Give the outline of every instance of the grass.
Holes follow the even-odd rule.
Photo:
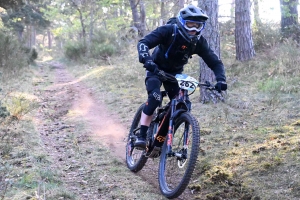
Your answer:
[[[1,84],[3,90],[1,94],[1,98],[4,105],[11,114],[4,120],[2,120],[1,129],[6,131],[1,132],[0,148],[1,152],[0,165],[0,177],[4,177],[0,184],[1,189],[4,187],[8,188],[0,192],[1,197],[6,197],[10,199],[19,199],[27,197],[28,198],[40,195],[36,193],[42,185],[46,188],[51,187],[59,188],[60,185],[58,175],[47,168],[49,162],[46,158],[46,153],[40,145],[41,142],[33,121],[29,114],[35,112],[38,104],[39,98],[33,94],[35,84],[32,81],[32,72],[35,70],[33,66],[21,69],[17,82],[15,77],[6,77],[5,84]]]
[[[300,59],[298,47],[291,41],[287,40],[282,44],[273,44],[264,52],[259,52],[253,60],[243,63],[234,60],[234,54],[230,37],[223,49],[222,58],[226,68],[229,88],[226,103],[212,104],[202,104],[198,102],[198,90],[191,98],[193,105],[192,113],[201,125],[201,148],[196,169],[188,188],[194,192],[193,199],[300,199],[299,165],[300,159],[300,134],[299,69]],[[2,85],[1,100],[12,114],[7,120],[2,121],[1,127],[0,156],[0,196],[4,195],[9,199],[35,198],[60,199],[78,199],[77,195],[69,189],[59,177],[66,172],[71,173],[73,169],[79,170],[84,176],[83,181],[74,186],[83,190],[87,181],[95,183],[91,189],[96,190],[112,199],[163,199],[156,194],[140,176],[133,175],[124,165],[110,155],[109,150],[90,140],[82,137],[89,134],[84,122],[71,117],[77,113],[66,112],[70,120],[63,122],[72,126],[63,130],[63,136],[56,141],[66,147],[62,152],[61,161],[72,159],[73,163],[62,168],[56,168],[57,161],[49,156],[42,145],[36,122],[31,117],[37,113],[37,106],[47,106],[44,115],[48,117],[43,121],[50,128],[56,128],[55,121],[63,115],[55,111],[55,106],[67,107],[71,105],[62,105],[50,98],[58,94],[49,92],[48,99],[43,99],[41,92],[48,92],[45,88],[53,83],[53,68],[46,63],[43,63],[44,76],[39,75],[36,67],[26,68],[16,82],[14,78]],[[78,81],[84,83],[101,102],[106,104],[111,113],[118,115],[123,125],[128,128],[137,108],[147,97],[144,84],[145,71],[137,60],[136,48],[133,44],[120,56],[112,57],[108,63],[88,64],[67,63],[69,71],[75,75]],[[185,73],[198,78],[198,60],[195,56],[185,69]]]
[[[51,72],[54,69],[45,65],[43,74],[37,73],[38,68],[32,68],[31,74],[35,74],[35,78],[24,72],[24,77],[19,77],[26,82],[19,85],[12,79],[12,83],[6,82],[7,87],[3,87],[3,91],[8,91],[11,89],[16,94],[21,94],[29,98],[31,93],[37,95],[25,104],[20,103],[28,98],[18,98],[18,101],[14,101],[15,95],[6,95],[3,99],[11,113],[16,113],[10,116],[14,120],[14,125],[10,124],[4,128],[9,129],[4,138],[1,134],[0,148],[1,152],[0,163],[0,197],[7,199],[81,199],[78,195],[77,190],[84,192],[88,195],[92,191],[96,191],[104,199],[163,199],[155,193],[151,187],[147,186],[143,186],[142,190],[134,184],[143,185],[144,181],[139,177],[131,173],[124,164],[112,156],[107,148],[99,146],[99,142],[92,141],[88,136],[89,132],[84,121],[75,117],[71,116],[66,121],[63,116],[68,116],[68,112],[64,113],[58,113],[55,109],[59,107],[64,107],[67,111],[69,106],[66,102],[63,106],[56,97],[61,95],[60,91],[46,89],[54,78]],[[43,138],[46,134],[56,137],[55,143],[59,148],[55,150],[60,152],[60,158],[52,157],[50,152],[46,150],[49,145]],[[74,174],[74,177],[83,177],[82,181],[77,183],[76,179],[70,183],[72,187],[68,186],[63,178],[66,173]],[[62,123],[68,127],[58,132],[54,132],[60,124],[55,121]],[[21,110],[17,112],[12,112],[14,107],[18,107]],[[22,112],[20,111],[33,107],[29,112]],[[39,105],[38,110],[35,105]],[[38,114],[43,112],[43,116]],[[36,115],[39,116],[37,120]]]
[[[299,120],[300,116],[299,91],[299,70],[300,58],[298,49],[291,40],[284,43],[275,45],[266,52],[259,52],[257,56],[249,62],[241,63],[233,60],[232,53],[227,51],[223,60],[226,66],[229,88],[226,103],[212,104],[202,104],[198,102],[198,93],[192,96],[193,107],[192,114],[197,117],[203,131],[201,146],[201,155],[193,178],[195,182],[189,186],[197,189],[195,198],[204,199],[224,198],[233,199],[297,199],[299,195],[299,183],[294,180],[294,186],[290,186],[292,171],[295,177],[299,176],[299,168],[300,154],[299,145],[300,137]],[[69,70],[92,88],[94,93],[110,108],[111,112],[119,115],[124,125],[129,126],[136,109],[146,98],[144,82],[144,70],[137,60],[135,51],[128,50],[125,57],[121,56],[113,59],[112,65],[78,66],[70,67]],[[197,78],[198,71],[197,59],[193,58],[191,63],[186,68],[185,72]]]

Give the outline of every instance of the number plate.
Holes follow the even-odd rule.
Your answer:
[[[182,89],[189,90],[187,91],[192,91],[196,90],[197,87],[199,82],[194,78],[185,74],[178,74],[175,76],[178,82],[179,87]]]

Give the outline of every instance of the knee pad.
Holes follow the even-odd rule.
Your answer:
[[[146,115],[150,115],[149,116],[153,114],[155,110],[159,105],[161,101],[161,94],[159,88],[158,90],[154,90],[148,94],[148,98],[144,108],[143,111]]]
[[[143,111],[146,115],[152,115],[155,110],[159,105],[161,101],[161,94],[160,89],[161,83],[159,79],[153,77],[149,77],[146,81],[146,87],[148,94],[148,99],[144,108]]]

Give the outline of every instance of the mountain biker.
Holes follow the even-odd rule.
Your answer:
[[[184,64],[187,64],[189,58],[194,54],[198,54],[215,74],[217,83],[214,87],[220,92],[227,89],[225,70],[222,62],[209,46],[206,39],[201,35],[201,31],[204,29],[205,23],[208,17],[200,8],[192,5],[188,5],[180,10],[176,18],[176,22],[173,24],[167,24],[159,27],[147,35],[139,41],[137,46],[139,59],[139,62],[143,63],[146,70],[146,75],[145,82],[148,98],[142,113],[140,123],[141,123],[140,132],[135,142],[135,147],[144,148],[146,147],[146,141],[147,131],[152,119],[152,116],[155,110],[159,106],[160,100],[160,88],[162,84],[167,92],[170,99],[176,96],[179,91],[179,87],[177,83],[166,81],[166,77],[165,72],[175,75],[182,73]],[[155,48],[151,56],[149,50],[155,47]]]

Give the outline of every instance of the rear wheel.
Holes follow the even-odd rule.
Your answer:
[[[131,171],[136,172],[140,171],[144,166],[147,161],[147,157],[145,157],[145,150],[136,149],[134,146],[134,143],[139,132],[140,126],[140,120],[142,111],[144,107],[144,104],[142,104],[137,111],[133,119],[133,120],[129,133],[127,140],[126,147],[126,160],[127,166]]]
[[[172,154],[168,155],[167,148],[167,141],[164,143],[161,155],[159,167],[159,184],[162,194],[169,198],[175,198],[182,194],[189,182],[195,167],[198,155],[200,142],[200,130],[199,125],[197,121],[190,113],[187,112],[182,114],[175,120],[174,127],[174,131],[172,147]]]

